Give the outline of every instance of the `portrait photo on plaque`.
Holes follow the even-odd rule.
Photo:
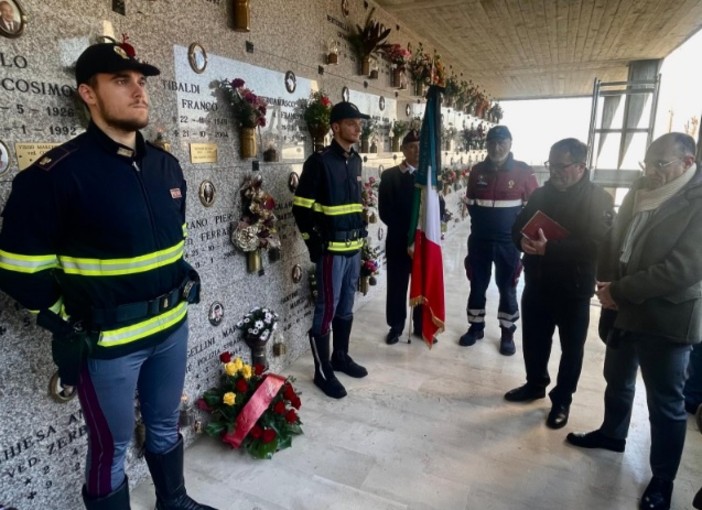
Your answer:
[[[202,204],[206,207],[212,206],[215,200],[216,194],[216,189],[213,183],[209,180],[205,180],[200,184],[199,189],[199,197]]]
[[[203,46],[199,43],[195,42],[190,45],[188,49],[188,59],[191,67],[195,73],[199,74],[203,73],[207,65],[208,60],[207,58],[207,54]]]
[[[0,175],[4,174],[9,170],[10,164],[10,154],[9,149],[5,143],[0,140]]]
[[[296,80],[296,76],[294,72],[290,70],[285,73],[285,87],[288,93],[292,93],[295,92],[297,84]]]
[[[301,265],[297,264],[295,264],[292,269],[291,273],[292,281],[295,283],[299,283],[302,279],[303,271]]]
[[[385,108],[385,104],[386,105],[384,96],[380,96],[379,99],[379,108],[382,112]]]
[[[0,0],[0,35],[10,38],[15,38],[23,34],[25,23],[25,14],[23,9],[18,0]]]
[[[342,100],[346,102],[348,102],[350,98],[350,92],[348,87],[346,86],[345,85],[342,89]]]
[[[288,182],[288,186],[289,190],[293,193],[296,191],[299,184],[299,175],[295,172],[291,172],[289,175]]]
[[[214,326],[218,326],[222,321],[224,313],[224,309],[223,305],[219,302],[216,301],[211,304],[208,314],[209,323]]]

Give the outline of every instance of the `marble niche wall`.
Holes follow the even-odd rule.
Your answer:
[[[106,35],[120,40],[125,33],[141,57],[159,67],[162,75],[150,79],[151,122],[143,132],[147,139],[162,141],[180,161],[188,181],[188,225],[187,258],[199,271],[203,281],[202,302],[189,308],[190,334],[182,432],[189,443],[196,432],[191,425],[201,417],[191,408],[200,394],[216,381],[219,371],[218,354],[226,348],[250,360],[250,351],[236,333],[235,323],[253,306],[269,306],[281,316],[277,336],[268,344],[268,359],[272,370],[278,372],[309,349],[306,334],[313,313],[307,276],[312,264],[291,216],[292,193],[288,188],[289,175],[300,171],[313,146],[302,123],[298,102],[320,88],[335,102],[347,96],[378,122],[377,153],[364,154],[364,180],[401,161],[401,153],[391,153],[389,135],[392,122],[421,116],[424,102],[407,91],[390,88],[390,68],[381,61],[377,80],[357,75],[357,63],[345,38],[354,24],[363,24],[372,2],[329,0],[259,0],[251,3],[250,32],[232,30],[232,2],[223,0],[192,0],[186,4],[169,0],[72,0],[10,0],[24,16],[20,33],[0,35],[0,150],[5,157],[0,165],[0,208],[4,207],[14,176],[52,146],[65,142],[85,129],[85,118],[74,96],[75,83],[71,68],[84,47]],[[78,509],[86,445],[86,431],[77,400],[61,403],[51,400],[47,387],[53,372],[47,333],[35,326],[33,316],[6,296],[0,294],[0,503],[21,509]],[[263,271],[248,274],[245,256],[230,243],[231,223],[241,216],[240,184],[253,173],[261,173],[265,189],[275,197],[282,244],[280,258],[263,257]],[[218,80],[239,78],[270,103],[266,126],[259,131],[259,156],[244,160],[240,159],[238,131],[228,107],[215,90]],[[379,8],[374,17],[393,29],[390,41],[417,44],[415,35],[401,28]],[[146,475],[146,467],[133,448],[126,459],[129,478],[134,484]],[[447,146],[444,163],[459,168],[480,157]],[[445,110],[445,123],[458,127],[472,121],[467,115]],[[383,250],[382,223],[370,224],[370,242]],[[325,66],[327,50],[332,40],[339,45],[339,64]],[[263,162],[262,151],[275,146],[278,161]],[[300,264],[304,278],[293,282],[293,267]],[[458,208],[458,193],[453,193],[448,206]],[[379,286],[370,292],[383,292],[382,273]]]

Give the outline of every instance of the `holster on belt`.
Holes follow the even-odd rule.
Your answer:
[[[51,332],[53,337],[52,342],[52,358],[58,368],[59,376],[63,385],[76,386],[78,383],[80,371],[97,340],[97,332],[91,332],[80,322],[69,322],[64,320],[58,315],[48,310],[41,310],[37,317],[37,324]]]

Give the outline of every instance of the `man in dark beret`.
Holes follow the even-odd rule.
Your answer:
[[[177,428],[185,375],[188,338],[187,304],[199,301],[199,277],[184,259],[186,183],[177,158],[145,141],[139,130],[147,126],[150,106],[145,77],[159,75],[159,69],[138,59],[131,44],[104,43],[90,46],[78,58],[75,70],[78,93],[91,114],[86,132],[45,154],[15,178],[6,204],[0,240],[0,288],[30,310],[38,311],[38,323],[53,332],[52,352],[65,393],[77,391],[88,432],[86,480],[81,493],[87,510],[123,510],[129,508],[129,487],[123,463],[134,432],[134,397],[137,390],[145,428],[145,456],[156,490],[156,508],[174,510],[214,510],[191,499],[185,491],[183,475],[183,439]]]
[[[386,322],[390,328],[385,341],[390,344],[396,344],[403,331],[407,315],[408,301],[407,297],[408,285],[412,267],[412,260],[408,253],[408,233],[414,193],[416,171],[419,161],[420,138],[418,130],[412,130],[403,137],[401,149],[405,159],[399,164],[382,172],[379,188],[379,212],[381,220],[387,225],[388,231],[386,240],[387,276]],[[421,306],[416,306],[413,311],[413,329],[416,335],[421,336]]]

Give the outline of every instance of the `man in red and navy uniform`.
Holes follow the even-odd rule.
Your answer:
[[[484,337],[486,293],[491,277],[492,265],[495,264],[495,281],[500,293],[498,318],[501,330],[500,353],[504,355],[513,355],[516,350],[513,337],[519,315],[516,288],[521,269],[520,254],[511,239],[512,225],[531,194],[538,186],[533,170],[526,163],[514,160],[511,152],[512,140],[511,134],[506,126],[498,125],[488,131],[486,139],[488,158],[473,167],[469,176],[466,198],[471,219],[471,231],[468,241],[468,254],[465,260],[466,274],[470,282],[470,292],[467,305],[469,329],[459,340],[460,346],[470,346]]]

